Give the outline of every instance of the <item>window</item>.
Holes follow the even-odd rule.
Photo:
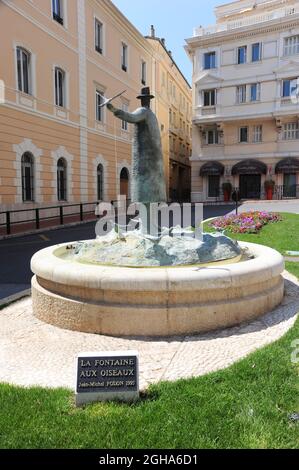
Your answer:
[[[171,108],[169,111],[169,121],[170,127],[173,123],[172,114]]]
[[[213,90],[209,90],[203,91],[203,98],[204,106],[215,106],[216,102],[216,91],[214,88]]]
[[[261,88],[260,83],[255,83],[250,85],[250,99],[252,102],[255,101],[259,101],[260,99],[260,90]]]
[[[22,188],[22,198],[24,202],[30,201],[34,201],[34,159],[31,153],[27,152],[23,154],[21,161]]]
[[[127,72],[128,64],[128,46],[124,43],[122,43],[122,51],[121,62],[121,66],[123,71]]]
[[[208,178],[208,197],[219,197],[220,189],[220,176],[216,175],[209,175]]]
[[[145,61],[142,61],[141,66],[141,83],[144,85],[146,85],[147,65]]]
[[[239,130],[239,139],[240,143],[247,143],[248,141],[248,127],[241,127]]]
[[[283,132],[282,136],[283,140],[294,140],[299,139],[299,126],[298,122],[294,122],[290,123],[284,124],[283,128]]]
[[[100,122],[103,122],[104,118],[104,113],[102,104],[104,103],[105,99],[103,95],[100,91],[97,90],[96,93],[96,120]]]
[[[246,85],[242,85],[237,87],[237,102],[238,104],[247,102],[246,101]]]
[[[65,98],[65,73],[62,69],[58,68],[55,68],[55,102],[56,106],[63,107],[67,106],[66,105]]]
[[[58,201],[66,201],[67,199],[67,164],[64,158],[60,158],[57,163],[57,195]]]
[[[121,122],[121,126],[122,130],[127,131],[128,129],[128,122],[123,120]],[[122,106],[122,110],[126,112],[128,111],[128,104],[123,103]]]
[[[95,19],[95,50],[101,54],[103,53],[103,25],[99,20]]]
[[[242,46],[238,48],[238,56],[237,61],[238,59],[238,64],[242,64],[246,63],[247,59],[247,46]]]
[[[216,52],[210,52],[204,54],[204,69],[211,69],[216,68]]]
[[[253,141],[254,143],[258,143],[262,142],[262,125],[258,125],[253,127]]]
[[[283,80],[282,92],[282,96],[285,97],[290,97],[294,95],[296,95],[298,83],[298,79],[286,79],[288,80]]]
[[[219,135],[217,130],[208,130],[206,134],[206,143],[207,145],[211,145],[218,144],[219,142]]]
[[[30,94],[31,90],[30,91],[31,86],[30,81],[30,53],[24,49],[19,47],[18,46],[16,50],[17,58],[17,67],[18,85],[18,90],[24,93]]]
[[[103,182],[104,174],[103,165],[101,164],[100,163],[97,167],[97,197],[98,201],[102,201],[103,199]]]
[[[256,62],[261,60],[261,43],[256,43],[252,45],[252,62]]]
[[[56,21],[60,24],[63,25],[64,21],[63,20],[63,13],[62,4],[62,0],[52,0],[52,3],[53,19]]]
[[[292,36],[284,39],[284,55],[292,55],[299,54],[299,35],[295,35],[297,36]]]

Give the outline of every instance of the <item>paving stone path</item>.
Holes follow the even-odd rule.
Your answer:
[[[62,387],[73,388],[75,377],[75,368],[74,359],[77,353],[87,351],[98,351],[136,349],[140,355],[140,385],[143,390],[150,384],[165,380],[173,381],[177,379],[198,376],[227,367],[255,350],[275,341],[285,334],[293,325],[299,313],[299,282],[295,277],[284,271],[286,291],[282,304],[273,311],[250,323],[205,334],[167,339],[133,338],[119,338],[68,331],[44,323],[33,317],[30,297],[21,300],[0,311],[0,381],[24,386],[39,385],[45,387]]]

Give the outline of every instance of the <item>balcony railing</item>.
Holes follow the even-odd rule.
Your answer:
[[[293,7],[278,9],[268,13],[245,17],[239,20],[235,21],[229,21],[225,23],[221,23],[214,25],[206,27],[201,26],[194,29],[194,37],[209,35],[232,30],[244,27],[262,23],[286,17],[299,14],[299,6],[295,6]]]

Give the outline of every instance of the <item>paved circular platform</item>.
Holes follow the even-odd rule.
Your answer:
[[[286,289],[285,296],[281,305],[271,312],[250,323],[234,327],[194,336],[167,338],[120,338],[69,331],[42,322],[33,316],[32,311],[31,298],[25,298],[0,311],[0,381],[24,386],[39,385],[45,387],[64,387],[73,388],[75,376],[74,359],[77,353],[87,351],[125,350],[130,349],[138,350],[140,355],[140,385],[143,390],[150,384],[165,380],[173,380],[203,375],[213,371],[225,368],[256,350],[280,338],[293,326],[299,311],[299,281],[293,276],[284,271]]]

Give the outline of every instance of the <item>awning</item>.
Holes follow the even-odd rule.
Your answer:
[[[232,171],[232,175],[257,174],[267,174],[267,165],[257,160],[249,159],[251,160],[245,160],[240,162],[233,166]]]
[[[219,162],[215,161],[217,162],[209,162],[203,165],[200,169],[200,176],[211,176],[215,175],[220,176],[224,174],[224,165],[223,165]]]
[[[284,159],[277,163],[277,164],[275,168],[275,173],[294,173],[299,172],[299,159],[298,159],[290,157]]]

